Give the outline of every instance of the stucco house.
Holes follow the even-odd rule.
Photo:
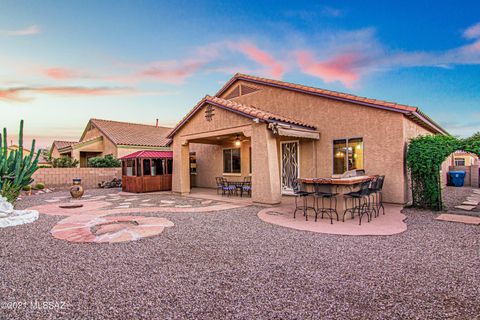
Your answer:
[[[472,153],[467,152],[460,150],[458,150],[452,154],[451,161],[451,165],[454,166],[467,166],[480,165],[480,162],[478,156]]]
[[[171,150],[169,146],[170,140],[166,137],[172,128],[158,126],[158,120],[156,125],[149,125],[98,119],[90,119],[81,137],[78,142],[68,141],[54,141],[51,148],[51,153],[53,158],[57,158],[61,156],[68,156],[79,160],[81,167],[87,167],[89,158],[98,156],[113,155],[117,159],[137,151],[150,150]]]
[[[279,203],[283,194],[291,193],[294,178],[329,177],[335,174],[341,174],[348,170],[364,170],[368,175],[381,174],[386,175],[384,190],[384,202],[406,203],[409,197],[405,159],[406,145],[412,137],[429,134],[448,134],[440,126],[415,107],[280,81],[236,73],[214,96],[206,96],[183,118],[167,137],[171,139],[174,158],[172,191],[188,195],[192,186],[203,187],[216,187],[215,177],[222,176],[238,179],[252,175],[252,200],[259,203],[274,204]]]

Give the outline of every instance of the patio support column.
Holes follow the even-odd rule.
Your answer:
[[[183,195],[190,193],[190,178],[189,147],[188,142],[181,142],[180,139],[178,141],[174,141],[173,146],[173,168],[172,191]]]
[[[270,130],[268,130],[267,125],[263,123],[252,123],[252,130],[251,140],[252,146],[252,200],[255,202],[267,204],[277,204],[281,202],[280,178],[278,158],[278,150],[276,138]]]

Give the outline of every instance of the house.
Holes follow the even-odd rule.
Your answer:
[[[415,107],[280,81],[236,73],[214,96],[205,96],[177,125],[166,138],[172,139],[173,159],[173,172],[172,191],[187,195],[192,185],[199,187],[216,187],[215,177],[222,176],[240,180],[246,176],[252,175],[253,202],[272,204],[280,203],[282,194],[292,193],[292,181],[297,178],[326,177],[352,170],[364,170],[369,175],[381,174],[386,176],[384,188],[384,202],[406,203],[409,197],[405,159],[405,154],[408,141],[415,136],[430,134],[448,134],[440,126]],[[190,166],[193,158],[195,170]]]
[[[470,153],[460,150],[458,150],[452,154],[451,160],[452,160],[451,166],[466,166],[479,165],[480,163],[478,156],[472,153]]]
[[[98,156],[113,155],[117,159],[137,151],[150,150],[170,150],[169,144],[170,140],[166,138],[171,128],[158,126],[158,120],[156,125],[149,125],[98,119],[90,119],[81,137],[78,142],[68,141],[54,141],[51,148],[52,157],[57,158],[61,156],[67,156],[79,160],[81,167],[87,167],[89,158]]]

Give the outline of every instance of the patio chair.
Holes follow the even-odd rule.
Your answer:
[[[217,193],[218,195],[220,191],[223,191],[223,177],[217,177],[215,178],[216,182],[216,187]]]
[[[315,202],[313,206],[308,206],[308,197],[314,195],[314,192],[308,192],[304,190],[302,190],[302,186],[301,182],[296,179],[293,182],[293,190],[295,197],[295,205],[294,218],[296,218],[296,213],[298,210],[302,210],[304,214],[306,221],[308,221],[308,209],[313,209],[317,216],[317,213],[315,207]],[[298,199],[301,198],[303,202],[303,205],[299,206],[298,203]]]
[[[348,193],[344,195],[345,203],[345,210],[343,214],[343,221],[345,221],[345,216],[349,211],[352,215],[352,219],[354,219],[355,214],[358,210],[359,220],[359,225],[361,225],[362,218],[366,213],[369,222],[371,221],[371,217],[370,202],[369,204],[370,196],[369,198],[370,193],[369,189],[370,185],[370,181],[366,181],[361,183],[360,190],[353,192]],[[348,207],[348,199],[352,199],[352,207]]]
[[[244,176],[244,181],[242,185],[240,196],[243,197],[243,193],[246,192],[251,198],[252,187],[251,180],[251,176],[246,176],[245,178]]]
[[[380,213],[380,209],[382,209],[384,215],[385,213],[385,209],[383,204],[382,193],[383,186],[385,178],[384,174],[383,176],[378,176],[373,180],[372,181],[370,188],[370,194],[373,198],[372,206],[375,213],[375,216],[378,217]]]
[[[217,177],[217,193],[219,189],[222,190],[222,194],[223,196],[225,195],[229,196],[233,194],[235,192],[236,186],[234,185],[229,184],[227,180],[225,178],[221,177]]]
[[[332,225],[333,223],[333,214],[335,214],[338,222],[339,220],[339,216],[337,210],[337,197],[338,193],[328,192],[320,190],[321,184],[315,183],[314,185],[315,191],[314,195],[316,208],[315,217],[315,222],[317,219],[318,213],[321,213],[321,217],[323,220],[324,213],[328,215]],[[328,199],[328,207],[325,206],[325,200]],[[321,207],[318,205],[321,199]]]

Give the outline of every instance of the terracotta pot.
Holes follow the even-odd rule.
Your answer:
[[[81,184],[81,179],[73,179],[73,184],[70,189],[70,193],[72,197],[72,198],[77,199],[82,197],[84,193],[84,189],[82,185]]]

